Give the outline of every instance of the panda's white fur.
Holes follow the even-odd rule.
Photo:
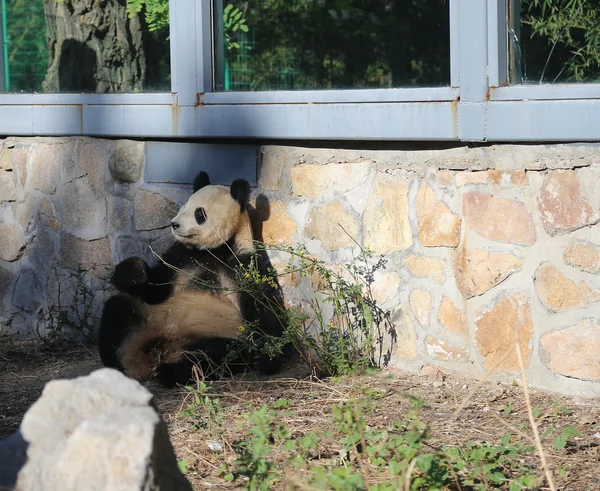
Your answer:
[[[99,334],[99,347],[104,364],[122,369],[130,376],[141,381],[146,380],[162,369],[165,385],[172,385],[174,381],[183,383],[188,369],[185,353],[206,347],[212,354],[212,361],[219,362],[227,353],[227,340],[238,339],[244,320],[259,321],[262,330],[270,334],[281,335],[282,328],[271,313],[257,305],[238,288],[234,271],[235,265],[248,265],[253,248],[253,233],[247,207],[249,184],[241,180],[234,181],[231,187],[210,184],[206,173],[200,173],[194,185],[195,191],[171,222],[175,243],[163,256],[158,264],[151,268],[140,258],[130,258],[117,266],[111,281],[121,292],[108,301],[104,311]],[[267,371],[277,366],[277,362],[262,360],[263,368]],[[171,376],[170,371],[177,370],[184,373]]]

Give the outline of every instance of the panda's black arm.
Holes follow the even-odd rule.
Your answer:
[[[164,263],[160,263],[153,267],[149,267],[145,260],[137,257],[133,257],[125,260],[117,265],[110,281],[119,290],[141,300],[146,303],[153,304],[164,302],[172,293],[175,271]]]

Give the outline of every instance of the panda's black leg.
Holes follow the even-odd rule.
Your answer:
[[[119,294],[110,298],[105,304],[100,323],[98,334],[98,347],[100,356],[104,366],[111,368],[115,368],[123,371],[123,367],[117,355],[117,352],[129,332],[133,329],[142,325],[144,321],[136,301],[128,295]]]
[[[243,349],[243,345],[236,340],[218,338],[204,340],[186,347],[185,352],[180,354],[175,361],[160,363],[155,370],[155,376],[158,382],[164,386],[170,388],[176,385],[185,385],[194,380],[194,368],[197,372],[201,380],[216,380],[226,376],[238,374],[249,368],[250,364],[250,355]]]

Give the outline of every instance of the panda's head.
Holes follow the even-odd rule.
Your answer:
[[[202,249],[212,249],[220,246],[234,238],[234,244],[238,250],[251,248],[252,240],[252,233],[247,208],[250,192],[249,182],[240,178],[233,181],[230,187],[219,185],[211,185],[208,174],[202,170],[194,180],[192,196],[182,207],[177,215],[171,222],[171,229],[175,239],[191,247]]]

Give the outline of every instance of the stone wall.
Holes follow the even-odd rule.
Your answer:
[[[160,251],[166,247],[171,238],[168,227],[180,204],[186,200],[190,192],[187,188],[151,186],[144,183],[144,143],[83,138],[10,138],[1,142],[0,155],[0,333],[28,333],[38,331],[43,335],[58,327],[72,327],[85,335],[96,327],[108,289],[107,279],[114,264],[132,255],[140,255],[152,260],[152,248]]]
[[[374,290],[379,302],[396,313],[398,334],[397,365],[415,371],[431,365],[479,377],[494,367],[495,377],[506,381],[520,380],[518,359],[513,347],[518,341],[531,384],[539,387],[586,396],[600,396],[600,147],[593,145],[523,146],[502,145],[479,148],[459,148],[437,151],[371,152],[278,147],[264,147],[258,186],[270,203],[270,218],[263,225],[263,237],[279,243],[306,242],[309,252],[333,264],[350,259],[353,243],[344,230],[363,245],[368,245],[388,260],[386,270],[376,276]]]
[[[374,291],[380,304],[394,312],[399,336],[395,364],[415,371],[432,365],[478,377],[495,366],[495,377],[509,382],[519,378],[517,358],[512,347],[518,341],[533,386],[589,396],[600,395],[600,146],[588,145],[497,146],[429,151],[356,151],[264,146],[254,204],[265,211],[258,227],[265,242],[306,244],[308,251],[333,265],[351,259],[355,240],[387,258],[386,269],[377,273]],[[149,185],[144,180],[144,143],[80,138],[4,139],[0,154],[0,323],[4,332],[30,332],[38,326],[50,330],[60,311],[76,326],[93,329],[107,292],[107,276],[114,263],[134,254],[152,260],[152,249],[161,252],[170,241],[168,223],[190,192],[189,187]],[[298,281],[283,283],[291,303],[298,297]],[[284,268],[286,256],[275,253],[272,258],[275,267]]]

